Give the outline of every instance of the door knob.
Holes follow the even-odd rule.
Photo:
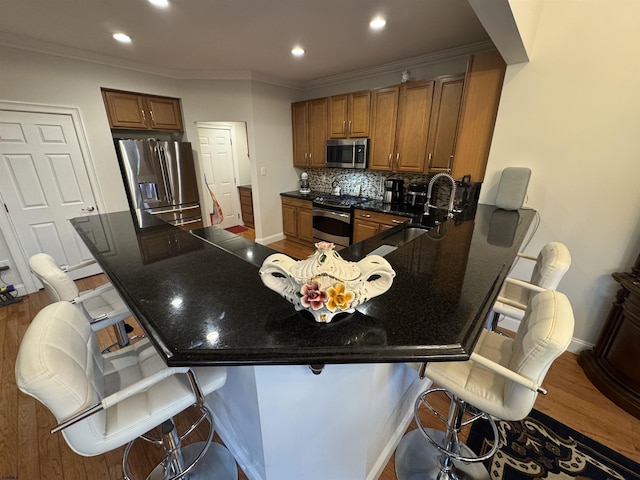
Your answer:
[[[94,208],[96,207],[90,206],[87,207],[82,209],[82,211],[91,212],[92,212],[96,209]]]

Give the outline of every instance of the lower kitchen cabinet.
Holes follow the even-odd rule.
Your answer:
[[[398,225],[412,220],[408,217],[365,210],[355,209],[353,217],[353,243],[357,243],[373,236],[383,231]]]
[[[284,234],[288,239],[306,243],[313,243],[312,224],[312,201],[283,196],[281,197],[282,207],[283,229]]]
[[[252,197],[252,191],[251,187],[245,186],[239,186],[238,188],[240,200],[241,214],[243,222],[246,226],[251,228],[255,228],[254,219]]]

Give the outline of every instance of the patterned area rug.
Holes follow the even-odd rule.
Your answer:
[[[517,480],[546,479],[563,480],[567,479],[594,480],[640,480],[640,465],[534,409],[530,416],[519,422],[497,421],[501,446],[495,456],[485,462],[492,480]],[[475,452],[482,454],[492,447],[484,438],[492,439],[492,433],[487,421],[478,421],[472,427],[467,444]]]
[[[224,229],[232,233],[237,234],[243,232],[247,230],[247,228],[243,226],[235,226]]]

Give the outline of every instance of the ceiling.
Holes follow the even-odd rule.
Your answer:
[[[255,78],[294,86],[402,61],[435,55],[488,42],[489,37],[466,0],[172,0],[168,9],[158,9],[145,0],[3,0],[0,18],[0,44],[12,46],[179,78]],[[388,23],[382,31],[370,31],[368,23],[376,15],[383,15]],[[133,38],[132,44],[120,44],[110,37],[116,31],[125,32]],[[303,58],[294,58],[289,51],[294,45],[300,45],[307,51]]]

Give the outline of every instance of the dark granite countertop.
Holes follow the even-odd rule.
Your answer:
[[[467,359],[476,341],[491,306],[535,214],[532,210],[506,212],[491,206],[479,205],[474,218],[447,221],[384,256],[397,273],[390,291],[358,307],[354,314],[327,324],[315,323],[274,292],[264,286],[258,274],[259,267],[272,250],[215,227],[208,227],[190,233],[140,214],[139,218],[127,211],[77,218],[70,221],[140,322],[142,327],[170,365],[314,364],[318,363],[385,362]],[[343,258],[355,262],[382,245],[390,243],[402,244],[406,223],[341,251]]]

